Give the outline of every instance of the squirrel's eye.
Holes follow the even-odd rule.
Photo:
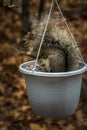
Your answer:
[[[22,43],[26,43],[26,40],[23,40]]]

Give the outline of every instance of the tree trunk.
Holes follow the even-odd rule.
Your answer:
[[[0,5],[3,5],[3,0],[0,0]]]
[[[40,4],[38,15],[39,19],[40,18],[42,13],[43,13],[45,4],[45,0],[41,0],[40,3]]]
[[[23,34],[25,34],[30,30],[29,23],[29,0],[22,0],[22,14],[23,28]]]

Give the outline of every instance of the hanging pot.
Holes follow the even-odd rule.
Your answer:
[[[74,113],[78,105],[79,100],[80,96],[81,87],[82,75],[87,69],[87,65],[85,63],[81,62],[79,62],[78,70],[69,72],[59,73],[53,73],[39,72],[35,71],[33,72],[30,70],[26,70],[26,67],[30,65],[34,64],[35,61],[29,61],[31,62],[26,62],[20,65],[19,70],[24,74],[26,82],[27,87],[27,91],[31,106],[34,112],[42,116],[49,117],[62,117],[70,115]]]

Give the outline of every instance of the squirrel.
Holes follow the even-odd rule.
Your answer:
[[[77,49],[73,44],[72,38],[71,37],[66,27],[65,27],[63,22],[62,19],[58,18],[58,16],[56,17],[54,16],[50,18],[46,33],[44,39],[38,60],[38,63],[40,67],[40,70],[46,72],[63,72],[72,71],[76,69],[77,69],[77,61],[80,59],[78,54],[76,50]],[[17,46],[19,51],[19,54],[23,54],[31,56],[30,57],[35,59],[36,58],[40,43],[42,35],[43,35],[43,31],[46,23],[47,15],[44,17],[42,17],[40,21],[34,21],[34,23],[32,25],[32,31],[27,33],[21,40],[18,44]]]

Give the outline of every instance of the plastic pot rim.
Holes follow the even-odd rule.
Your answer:
[[[23,74],[32,75],[38,76],[49,77],[67,77],[75,75],[78,75],[83,73],[87,71],[87,64],[82,62],[81,62],[83,65],[83,67],[79,69],[74,71],[64,72],[58,72],[54,73],[44,72],[34,71],[25,69],[24,65],[25,67],[27,65],[35,62],[35,59],[34,61],[30,61],[22,63],[19,67],[19,71],[23,73]]]

